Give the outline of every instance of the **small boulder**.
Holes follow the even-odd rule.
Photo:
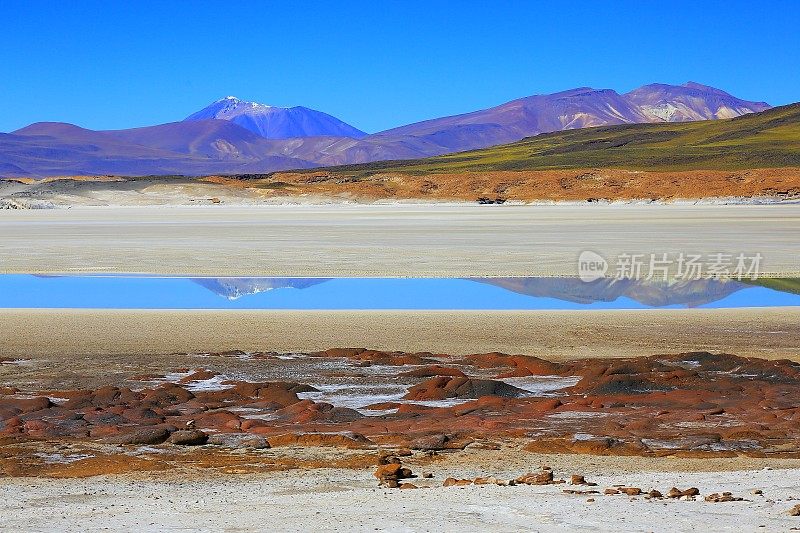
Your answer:
[[[379,485],[391,488],[395,488],[399,487],[399,480],[411,478],[415,477],[410,469],[402,467],[402,465],[398,463],[391,463],[379,465],[374,475],[379,481]]]
[[[673,486],[667,494],[667,497],[672,498],[680,498],[684,497],[688,498],[696,496],[700,493],[699,489],[693,487],[685,490],[681,490]]]
[[[168,439],[170,443],[177,445],[189,446],[204,445],[208,440],[208,435],[202,431],[194,429],[189,429],[185,430],[180,430],[172,433]]]
[[[449,477],[443,481],[443,487],[458,486],[464,486],[473,484],[473,481],[469,479],[458,479],[451,477]]]
[[[517,484],[538,485],[554,484],[555,483],[552,470],[544,470],[538,473],[528,473],[519,477],[515,480]]]
[[[411,442],[410,448],[414,450],[425,451],[437,451],[445,449],[445,445],[449,440],[447,436],[443,434],[434,434],[420,437]]]
[[[705,497],[705,501],[717,503],[722,502],[743,501],[744,499],[740,497],[734,497],[731,492],[724,492],[722,493],[713,493]]]
[[[115,437],[112,437],[111,442],[115,444],[132,445],[153,445],[160,444],[166,441],[175,428],[162,427],[151,427],[140,429],[133,432]]]

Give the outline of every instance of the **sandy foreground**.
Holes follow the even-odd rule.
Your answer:
[[[720,469],[714,473],[677,471],[661,460],[577,457],[574,461],[567,456],[540,457],[528,456],[490,471],[500,477],[512,477],[543,460],[552,465],[557,477],[579,470],[602,489],[618,484],[665,491],[672,487],[698,487],[703,495],[728,491],[748,501],[717,503],[703,501],[653,500],[622,495],[565,495],[563,485],[502,487],[495,486],[440,487],[443,476],[471,477],[487,474],[487,465],[452,465],[445,461],[431,468],[436,478],[416,482],[431,487],[414,490],[378,489],[370,471],[330,469],[251,475],[152,478],[123,476],[57,480],[17,478],[0,480],[0,530],[59,531],[134,530],[139,531],[209,530],[222,531],[337,531],[698,531],[783,531],[800,526],[800,518],[787,515],[800,496],[800,468],[774,469],[754,464],[749,471],[728,471],[725,464],[706,465]],[[761,488],[763,495],[752,493]]]
[[[557,361],[587,357],[626,357],[702,350],[768,358],[800,359],[800,308],[748,308],[740,309],[716,309],[588,311],[290,311],[261,310],[112,310],[0,309],[0,336],[4,356],[48,359],[62,363],[77,360],[96,361],[98,356],[118,356],[117,360],[140,364],[158,354],[220,352],[231,350],[293,352],[321,351],[333,347],[364,347],[377,350],[428,351],[455,355],[496,351],[532,355]]]
[[[800,255],[800,204],[770,205],[539,205],[399,204],[389,205],[289,205],[161,207],[110,207],[0,211],[0,273],[134,273],[169,275],[331,277],[341,276],[404,277],[531,276],[576,275],[578,255],[585,250],[599,251],[613,265],[620,253],[653,254],[707,253],[762,254],[761,272],[765,275],[800,276],[797,259]]]

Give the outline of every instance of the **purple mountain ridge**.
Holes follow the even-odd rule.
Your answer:
[[[302,137],[331,136],[339,137],[362,138],[367,134],[328,114],[301,106],[286,108],[245,101],[232,96],[228,96],[187,117],[184,121],[218,119],[230,121],[262,137],[270,139],[284,139]]]
[[[770,109],[769,103],[742,100],[716,88],[689,82],[683,85],[649,84],[624,94],[608,89],[578,88],[551,94],[524,97],[484,110],[428,120],[368,135],[330,115],[303,107],[281,108],[227,97],[217,101],[183,121],[147,127],[112,131],[94,131],[63,123],[39,122],[8,134],[0,134],[0,176],[42,177],[55,175],[108,174],[128,175],[171,174],[191,175],[253,173],[388,160],[420,158],[498,145],[549,132],[606,125],[723,119]]]

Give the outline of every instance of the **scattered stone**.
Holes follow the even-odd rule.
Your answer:
[[[800,516],[800,504],[797,504],[788,511],[789,516]]]
[[[763,491],[760,489],[754,489],[749,492],[754,495],[763,495]]]
[[[389,488],[395,488],[399,487],[398,481],[402,479],[406,479],[415,477],[409,468],[405,468],[399,463],[390,463],[379,465],[374,475],[379,481],[379,486],[385,486]]]
[[[615,495],[620,494],[620,490],[619,490],[615,488],[607,488],[604,490],[604,494],[607,495]]]
[[[420,488],[416,485],[411,483],[403,483],[399,485],[400,490],[401,489],[415,489]]]
[[[699,489],[694,487],[684,490],[683,491],[675,487],[673,487],[668,491],[667,496],[669,498],[688,498],[696,496],[700,493]]]
[[[544,470],[539,473],[528,473],[515,479],[515,482],[519,484],[536,485],[545,485],[550,484],[563,483],[563,480],[554,480],[554,478],[552,470]]]
[[[432,478],[434,477],[433,473],[429,472],[423,472],[422,477],[428,479]]]
[[[586,481],[584,475],[573,474],[571,477],[570,484],[573,485],[596,486],[597,486],[597,483],[589,482]]]
[[[649,491],[647,495],[648,498],[653,499],[659,499],[663,498],[663,494],[659,491],[654,489],[650,491]]]
[[[744,501],[744,499],[739,497],[734,497],[731,492],[723,492],[722,494],[714,493],[709,495],[704,498],[706,502],[715,502],[713,503],[721,502]]]
[[[638,496],[638,495],[642,494],[642,490],[640,488],[636,487],[623,487],[619,489],[620,492],[625,494],[629,496]]]
[[[469,479],[458,479],[451,477],[449,477],[443,481],[443,487],[458,486],[464,486],[473,484],[473,481]]]
[[[599,491],[595,490],[584,490],[568,489],[564,489],[563,492],[567,494],[582,495],[589,495],[600,494]]]

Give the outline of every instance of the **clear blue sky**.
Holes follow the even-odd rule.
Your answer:
[[[428,118],[489,107],[517,97],[587,85],[626,91],[649,82],[681,83],[690,80],[717,86],[743,98],[781,104],[800,100],[800,1],[731,1],[533,2],[412,1],[320,2],[196,2],[0,0],[3,33],[0,48],[0,131],[9,131],[40,120],[66,121],[95,129],[132,127],[178,120],[226,94],[280,106],[303,105],[328,112],[369,133]]]

